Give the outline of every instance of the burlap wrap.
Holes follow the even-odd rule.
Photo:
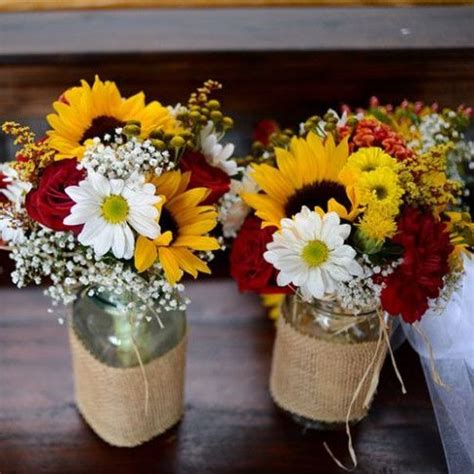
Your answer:
[[[317,421],[332,423],[345,422],[351,401],[363,376],[373,360],[377,349],[377,341],[350,344],[332,343],[300,333],[281,316],[279,320],[274,348],[270,381],[270,392],[276,404],[287,411]],[[367,413],[364,403],[370,389],[371,381],[379,375],[387,350],[385,344],[380,344],[373,368],[368,375],[351,409],[349,421],[362,419]],[[372,398],[373,393],[368,395]]]
[[[146,405],[144,374],[140,367],[126,368],[110,367],[99,361],[87,350],[70,326],[69,330],[75,385],[75,394],[78,410],[96,434],[111,445],[122,447],[133,447],[141,444],[164,432],[178,422],[184,411],[184,377],[185,369],[186,337],[172,350],[144,365],[149,388],[147,410]]]

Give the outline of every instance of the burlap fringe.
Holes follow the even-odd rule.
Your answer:
[[[379,374],[387,352],[386,344],[380,344],[376,341],[348,344],[334,343],[312,337],[299,332],[281,316],[279,319],[273,355],[270,382],[271,395],[277,405],[289,412],[316,421],[331,423],[342,423],[359,420],[366,416],[377,385]],[[365,374],[371,363],[372,367],[369,374]],[[359,386],[365,375],[364,383]],[[358,395],[353,401],[354,393]],[[346,418],[350,412],[350,418]]]
[[[120,447],[133,447],[143,443],[166,431],[179,421],[184,411],[184,388],[186,337],[173,349],[164,355],[153,360],[142,367],[124,368],[110,367],[99,361],[86,349],[70,326],[69,331],[74,375],[76,403],[80,413],[96,434],[109,444]],[[144,381],[147,385],[147,404],[145,400]],[[146,375],[145,381],[143,369]]]

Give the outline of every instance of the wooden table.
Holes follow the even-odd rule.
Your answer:
[[[340,473],[321,445],[326,440],[338,456],[347,461],[345,433],[326,433],[304,432],[274,407],[267,388],[274,329],[273,323],[265,318],[256,297],[238,294],[232,282],[208,280],[188,287],[193,301],[189,311],[190,343],[188,356],[185,417],[179,425],[162,436],[138,448],[122,449],[110,447],[95,436],[82,420],[74,406],[72,375],[65,327],[59,325],[53,315],[47,313],[48,301],[39,290],[0,289],[0,474],[49,472],[60,473],[212,473]],[[446,473],[446,466],[433,412],[418,359],[408,346],[403,346],[396,354],[408,391],[408,395],[402,396],[391,366],[387,364],[383,371],[379,391],[370,416],[354,430],[355,446],[359,457],[361,473]]]

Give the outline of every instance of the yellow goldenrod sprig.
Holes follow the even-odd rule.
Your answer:
[[[447,222],[446,221],[447,227],[450,233],[450,241],[454,248],[454,249],[450,257],[450,265],[452,269],[459,270],[463,268],[463,255],[472,258],[472,252],[474,249],[474,224],[469,213],[467,212],[455,212],[446,212]]]
[[[452,142],[435,146],[426,152],[407,158],[402,164],[404,168],[400,174],[400,178],[405,191],[405,199],[408,204],[418,206],[425,206],[434,208],[437,212],[441,212],[447,209],[449,205],[456,204],[459,200],[462,189],[462,184],[454,180],[448,179],[446,167],[447,167],[447,155],[454,145]]]
[[[15,137],[14,144],[17,145],[23,145],[30,144],[34,143],[35,139],[35,135],[28,126],[23,126],[16,122],[12,121],[7,121],[2,124],[2,130],[4,133]]]
[[[16,161],[12,166],[18,173],[20,180],[34,184],[38,181],[39,172],[54,161],[55,151],[49,147],[47,140],[39,141],[35,141],[35,134],[26,126],[22,126],[15,122],[5,122],[2,126],[2,131],[7,134],[15,137],[14,143],[21,146],[16,155]]]

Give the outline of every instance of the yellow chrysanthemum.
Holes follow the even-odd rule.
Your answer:
[[[398,184],[398,176],[394,171],[386,167],[382,167],[373,171],[362,173],[356,185],[360,193],[360,197],[362,204],[368,205],[372,203],[377,203],[393,214],[397,212],[401,203],[401,199],[404,191]]]
[[[374,203],[369,205],[362,218],[358,226],[363,235],[367,238],[377,242],[381,242],[387,238],[393,237],[397,230],[397,226],[394,214],[382,204]]]
[[[284,294],[264,294],[260,295],[263,306],[267,309],[269,318],[276,321],[279,317],[280,313],[280,308],[285,296]]]
[[[357,194],[354,188],[354,174],[348,170],[342,173],[349,154],[347,138],[336,146],[332,135],[328,135],[324,143],[316,134],[310,132],[306,139],[294,137],[291,141],[289,149],[275,148],[276,162],[277,168],[266,164],[254,165],[251,176],[261,189],[262,193],[243,193],[242,198],[248,205],[254,209],[257,216],[261,218],[264,226],[280,226],[281,218],[290,217],[301,211],[303,206],[307,206],[312,209],[322,209],[326,212],[335,211],[342,219],[353,220],[359,212]]]
[[[75,157],[81,159],[85,149],[86,142],[90,139],[97,137],[103,138],[107,134],[113,135],[117,127],[121,127],[131,120],[139,121],[141,125],[141,134],[145,137],[154,129],[162,129],[170,132],[175,126],[175,120],[164,106],[155,101],[145,105],[145,94],[141,92],[129,98],[123,98],[114,82],[107,81],[103,82],[96,76],[95,81],[92,87],[85,81],[81,81],[81,86],[74,87],[66,91],[61,99],[54,102],[53,106],[56,112],[48,115],[47,119],[52,129],[48,133],[50,146],[58,152],[56,160]]]
[[[349,156],[346,166],[356,170],[361,173],[373,171],[379,168],[384,167],[388,168],[396,172],[399,168],[398,162],[380,148],[376,147],[368,147],[366,148],[362,148]]]
[[[156,186],[157,192],[164,200],[159,221],[162,233],[158,238],[153,241],[143,236],[138,237],[135,253],[135,266],[140,273],[150,268],[159,259],[169,283],[174,284],[180,280],[185,272],[196,278],[199,272],[210,273],[210,270],[206,263],[194,254],[195,251],[207,251],[218,250],[220,246],[216,239],[207,235],[217,224],[217,213],[215,207],[201,204],[207,197],[210,191],[205,188],[188,189],[190,173],[182,173],[178,171],[171,171],[153,179],[152,183]]]

